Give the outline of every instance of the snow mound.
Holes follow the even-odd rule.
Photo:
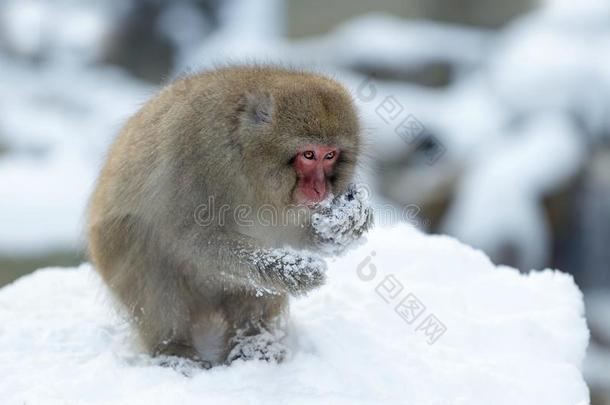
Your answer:
[[[76,269],[43,269],[0,290],[0,397],[4,404],[34,404],[76,403],[99,404],[210,403],[253,404],[285,403],[348,404],[390,403],[395,404],[588,404],[588,390],[580,371],[588,340],[581,294],[569,275],[549,270],[524,275],[507,267],[496,268],[485,255],[448,237],[424,235],[404,225],[392,229],[374,228],[367,243],[329,263],[328,284],[310,295],[292,301],[289,345],[292,356],[280,366],[262,361],[240,362],[210,370],[191,370],[189,378],[175,369],[162,367],[138,348],[127,324],[111,308],[104,287],[88,264]]]

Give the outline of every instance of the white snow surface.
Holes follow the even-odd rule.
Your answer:
[[[582,296],[569,275],[550,270],[522,274],[511,268],[494,266],[484,254],[445,236],[426,236],[403,224],[392,229],[378,228],[371,231],[367,243],[329,263],[327,284],[308,296],[292,301],[288,346],[292,349],[288,360],[280,365],[263,361],[235,362],[230,366],[203,370],[191,370],[188,377],[175,369],[160,367],[157,361],[142,353],[127,323],[114,311],[104,286],[89,264],[76,269],[46,269],[35,272],[0,290],[0,392],[3,404],[190,404],[201,403],[260,404],[280,403],[301,404],[536,404],[588,404],[588,390],[580,370],[588,340]],[[404,300],[420,310],[407,310],[399,304]],[[432,329],[430,319],[440,321]]]

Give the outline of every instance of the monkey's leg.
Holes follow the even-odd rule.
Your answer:
[[[238,359],[249,360],[263,360],[277,362],[283,361],[287,355],[288,350],[282,341],[285,336],[284,324],[288,301],[286,296],[271,296],[259,297],[239,293],[227,295],[223,302],[223,308],[229,327],[227,334],[227,344],[225,356],[227,364]]]
[[[150,300],[142,296],[140,300],[140,310],[134,311],[135,315],[134,322],[144,346],[151,355],[155,357],[162,356],[186,358],[205,368],[209,368],[210,364],[202,359],[193,345],[190,316],[190,310],[184,298],[186,293],[174,285],[170,283],[158,286],[165,290],[156,299]],[[161,364],[171,366],[176,362],[167,360]]]
[[[92,243],[97,254],[94,255],[96,267],[114,294],[124,306],[132,323],[137,329],[138,335],[146,350],[153,356],[163,355],[196,358],[196,353],[192,348],[190,328],[190,297],[191,293],[185,279],[172,259],[160,247],[149,228],[135,216],[127,215],[119,218],[109,217],[99,221],[91,230]]]
[[[196,309],[192,318],[192,340],[197,352],[197,354],[201,361],[212,366],[223,364],[225,359],[224,354],[226,347],[228,325],[226,320],[222,311],[215,307],[207,304],[203,304]]]
[[[188,358],[196,362],[200,360],[192,344],[190,310],[192,304],[189,299],[191,292],[187,287],[181,274],[173,268],[171,263],[151,254],[134,250],[127,255],[124,261],[116,264],[121,267],[113,275],[109,282],[114,292],[128,310],[132,323],[137,329],[139,337],[145,348],[152,356],[172,356]]]

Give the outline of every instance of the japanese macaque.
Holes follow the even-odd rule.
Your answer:
[[[307,252],[339,252],[371,227],[372,213],[351,182],[361,145],[357,115],[348,92],[335,81],[321,76],[277,67],[242,67],[227,67],[182,78],[165,88],[128,121],[112,146],[91,199],[88,220],[89,249],[91,260],[113,293],[126,309],[144,346],[152,355],[186,357],[205,367],[229,363],[238,358],[281,361],[286,354],[280,343],[289,295],[302,295],[324,284],[326,264],[318,255]]]

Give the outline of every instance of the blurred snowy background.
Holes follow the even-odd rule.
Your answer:
[[[404,0],[284,0],[2,0],[0,8],[0,286],[28,272],[47,265],[74,265],[83,261],[83,208],[106,149],[126,118],[165,83],[180,74],[230,61],[282,62],[331,74],[350,88],[362,112],[363,125],[370,149],[360,179],[371,186],[381,206],[409,207],[409,218],[429,232],[449,234],[484,251],[496,262],[523,269],[554,267],[573,274],[585,294],[592,339],[585,368],[594,404],[610,404],[610,4],[607,0],[559,1],[442,0],[426,1]]]

